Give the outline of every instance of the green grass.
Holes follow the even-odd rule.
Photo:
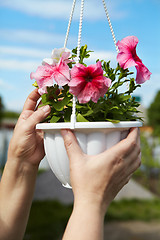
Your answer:
[[[72,206],[68,206],[60,204],[59,202],[53,201],[34,201],[32,205],[31,211],[28,224],[25,235],[24,240],[57,240],[63,233],[70,215],[72,210]]]
[[[35,201],[32,205],[30,216],[24,240],[57,240],[61,239],[65,229],[68,220],[72,211],[72,206],[67,206],[55,201]],[[132,200],[114,201],[110,206],[108,210],[107,214],[105,218],[105,222],[114,221],[121,221],[136,220],[145,221],[160,220],[160,200],[156,200],[150,201]]]
[[[10,119],[18,119],[20,114],[16,112],[8,111],[4,111],[3,114],[3,118]]]
[[[158,199],[152,200],[154,201],[144,200],[136,200],[132,199],[134,200],[123,200],[118,202],[116,201],[112,202],[112,203],[109,208],[108,212],[105,218],[105,221],[119,221],[138,220],[143,221],[160,220],[160,200]]]

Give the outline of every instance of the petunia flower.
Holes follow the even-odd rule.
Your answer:
[[[70,81],[70,72],[69,67],[63,59],[63,56],[58,63],[54,68],[54,70],[53,75],[55,80],[58,84],[59,86],[63,86],[69,83]]]
[[[39,88],[38,91],[40,95],[45,94],[43,93],[47,93],[47,87],[53,86],[53,82],[54,78],[53,74],[55,70],[55,68],[54,67],[47,64],[43,66],[39,66],[36,71],[37,72],[32,72],[30,75],[31,80],[34,79],[36,80]]]
[[[142,61],[137,55],[136,51],[136,47],[139,41],[137,37],[133,36],[129,36],[117,42],[117,45],[119,49],[119,52],[117,56],[117,60],[122,68],[125,69],[130,67],[135,66],[137,70],[136,83],[141,84],[150,79],[151,72],[148,69],[142,62]]]
[[[103,97],[104,95],[107,91],[111,84],[111,80],[110,79],[103,76],[103,70],[101,66],[101,62],[99,60],[96,64],[90,65],[87,67],[79,63],[74,66],[71,70],[71,81],[69,82],[70,92],[71,93],[77,97],[80,103],[86,103],[90,101],[91,100],[96,103],[101,96]]]
[[[58,49],[54,48],[56,49],[53,49],[52,53],[51,58],[47,58],[43,59],[42,65],[43,63],[43,65],[48,64],[54,66],[59,62],[61,58],[62,58],[65,63],[67,64],[71,62],[73,60],[69,60],[69,57],[71,57],[71,52],[70,50],[66,48],[62,48]]]

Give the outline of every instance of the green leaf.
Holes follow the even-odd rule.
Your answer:
[[[67,104],[69,103],[71,98],[67,97],[66,96],[63,100],[55,102],[52,103],[52,106],[58,111],[62,111]]]
[[[58,122],[61,117],[55,116],[53,116],[50,121],[50,123],[54,123]]]
[[[41,100],[44,105],[48,105],[46,104],[48,100],[48,98],[47,94],[44,94],[41,96]]]
[[[67,108],[64,114],[64,121],[66,122],[70,122],[71,115],[72,111],[72,108]]]
[[[38,85],[36,80],[32,85],[33,86],[37,88],[38,88]]]
[[[85,118],[79,113],[78,112],[77,118],[77,122],[87,122],[89,121]]]
[[[113,123],[119,123],[120,121],[121,120],[108,119],[105,120]]]
[[[91,116],[89,115],[93,114],[94,111],[91,109],[86,113],[82,115],[85,117],[86,116]]]

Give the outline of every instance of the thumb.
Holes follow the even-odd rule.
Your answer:
[[[44,120],[49,114],[51,110],[50,106],[48,105],[38,108],[38,110],[36,110],[26,121],[26,125],[27,123],[28,130],[29,130],[33,131],[31,130],[35,129],[36,124],[37,124]]]
[[[63,138],[65,147],[70,161],[74,161],[79,158],[78,157],[82,155],[83,153],[74,134],[71,130],[61,130],[61,134]]]

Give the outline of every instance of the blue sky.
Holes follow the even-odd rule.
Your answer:
[[[37,66],[41,64],[43,58],[50,57],[52,49],[63,47],[68,20],[72,4],[72,0],[0,0],[0,95],[3,99],[6,108],[10,110],[21,111],[24,102],[27,96],[33,88],[30,78],[30,72],[35,71]],[[141,89],[137,90],[136,94],[142,96],[142,103],[146,108],[150,105],[156,93],[160,88],[160,49],[159,45],[160,39],[160,0],[106,0],[117,41],[129,35],[134,35],[138,37],[139,41],[137,49],[137,54],[152,73],[151,79],[142,85]],[[101,0],[85,0],[85,6],[84,19],[82,33],[82,44],[87,44],[90,49],[96,51],[90,60],[93,64],[96,58],[105,58],[105,60],[111,59],[114,66],[116,59],[116,52],[106,18]],[[80,0],[77,0],[75,12],[67,47],[71,49],[77,45],[78,24]]]

